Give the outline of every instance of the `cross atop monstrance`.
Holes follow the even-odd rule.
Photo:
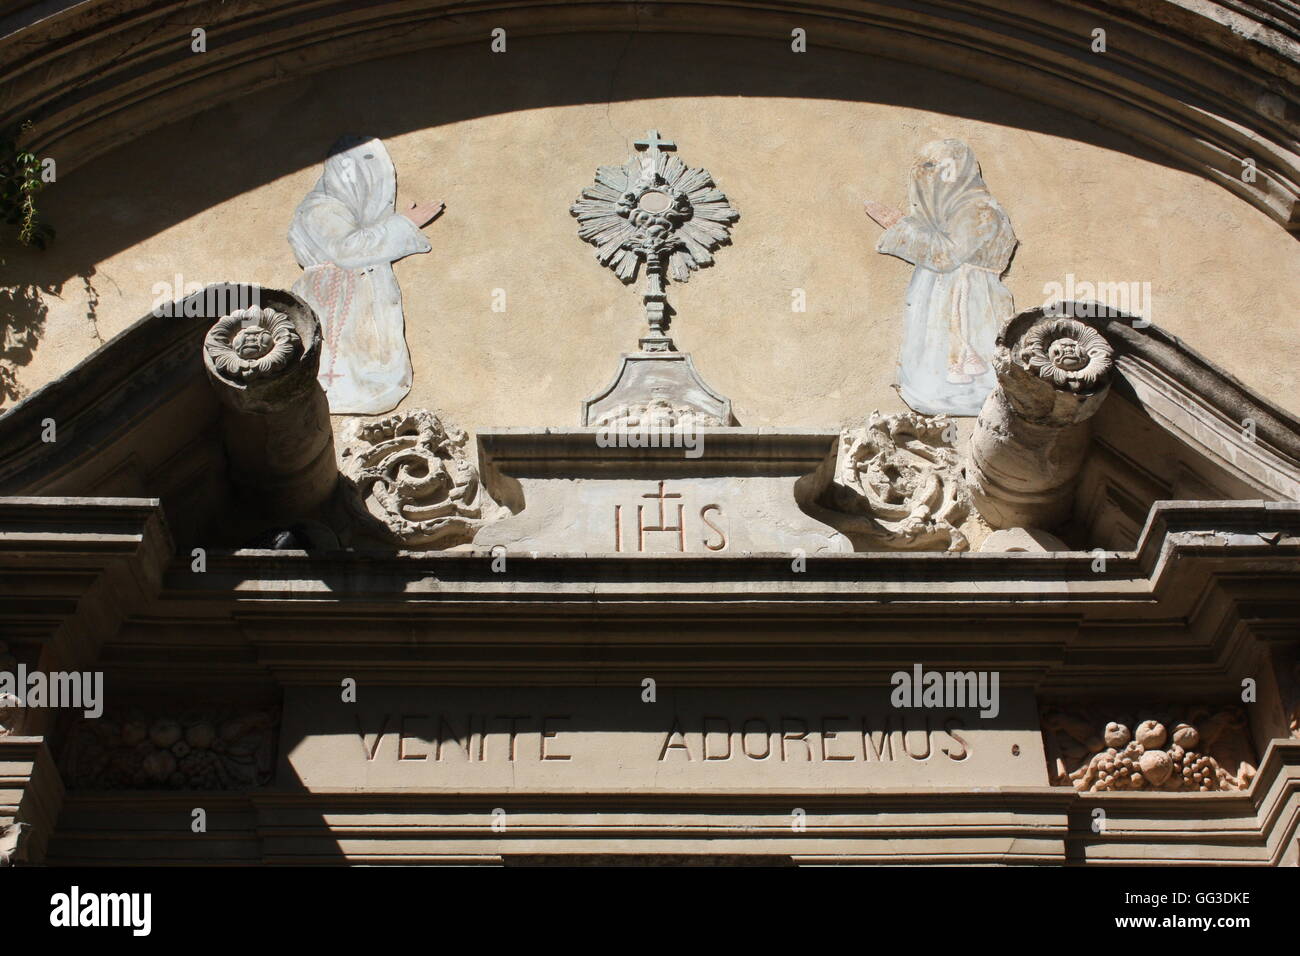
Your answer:
[[[650,150],[656,153],[662,150],[676,150],[676,142],[669,140],[662,140],[658,130],[651,129],[647,134],[645,139],[635,141],[634,146],[639,150]]]
[[[596,246],[596,258],[628,285],[636,279],[641,263],[645,264],[644,306],[650,334],[639,341],[643,351],[673,351],[675,346],[667,334],[671,312],[666,299],[665,278],[684,283],[692,271],[713,263],[712,251],[729,242],[730,225],[740,217],[704,168],[691,168],[670,152],[676,150],[676,142],[664,138],[653,128],[633,144],[638,152],[622,166],[599,166],[595,184],[585,189],[569,211],[579,220],[579,237]]]

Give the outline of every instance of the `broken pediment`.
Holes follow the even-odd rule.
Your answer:
[[[1284,500],[1300,494],[1300,423],[1158,328],[1080,302],[1022,313],[1006,324],[995,358],[1001,381],[973,430],[915,413],[876,415],[857,429],[739,428],[725,399],[701,380],[687,352],[628,352],[613,383],[582,404],[582,427],[574,429],[465,428],[417,410],[396,413],[385,439],[372,421],[332,425],[311,371],[319,335],[304,304],[286,292],[227,285],[210,287],[178,306],[174,316],[147,316],[98,353],[0,418],[0,489],[8,493],[160,497],[178,545],[232,546],[276,539],[275,530],[312,521],[321,534],[279,535],[303,545],[369,549],[498,548],[576,553],[695,553],[991,550],[1052,550],[1132,547],[1156,500]],[[1003,530],[1028,537],[1033,548],[990,534]],[[269,313],[239,313],[252,294]],[[57,441],[40,441],[45,421],[56,422]]]

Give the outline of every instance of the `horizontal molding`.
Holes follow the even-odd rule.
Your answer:
[[[259,792],[248,794],[69,794],[51,853],[51,865],[203,862],[296,864],[497,862],[515,855],[664,854],[786,855],[801,863],[1089,863],[1163,866],[1211,861],[1239,865],[1276,865],[1295,836],[1300,813],[1300,740],[1278,740],[1271,743],[1250,790],[1244,793],[1177,794],[1157,793],[1077,794],[1068,788],[864,790],[811,793],[750,792],[664,794],[620,792],[456,794]],[[208,808],[210,821],[221,821],[221,831],[196,838],[188,833],[188,810],[197,802]],[[491,807],[505,809],[509,822],[504,836],[490,832]],[[1108,815],[1105,835],[1091,833],[1092,809],[1101,806]],[[805,809],[807,830],[797,834],[790,829],[790,807]]]

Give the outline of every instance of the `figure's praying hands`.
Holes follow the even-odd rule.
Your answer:
[[[428,224],[445,210],[445,202],[438,201],[421,203],[411,202],[408,208],[400,213],[418,227],[422,227]]]
[[[900,211],[885,204],[875,201],[866,201],[864,205],[865,211],[868,216],[884,228],[888,229],[904,218],[904,214]]]

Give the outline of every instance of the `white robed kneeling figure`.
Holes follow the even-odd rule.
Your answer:
[[[396,181],[394,166],[383,144],[375,138],[345,137],[333,146],[319,181],[297,207],[287,238],[304,272],[292,290],[313,308],[321,321],[323,344],[318,377],[334,414],[380,414],[394,409],[411,389],[412,368],[405,340],[401,293],[391,263],[410,254],[430,252],[431,245],[419,229],[443,211],[443,203],[413,203],[402,214],[395,211]]]
[[[895,256],[916,265],[906,296],[905,323],[898,364],[898,384],[902,398],[911,408],[924,414],[977,415],[995,383],[991,360],[999,327],[1015,312],[1011,294],[1001,281],[1017,243],[1009,218],[988,190],[972,150],[959,140],[947,139],[926,144],[912,166],[906,214],[876,202],[865,203],[867,214],[886,229],[877,244],[877,252]]]

